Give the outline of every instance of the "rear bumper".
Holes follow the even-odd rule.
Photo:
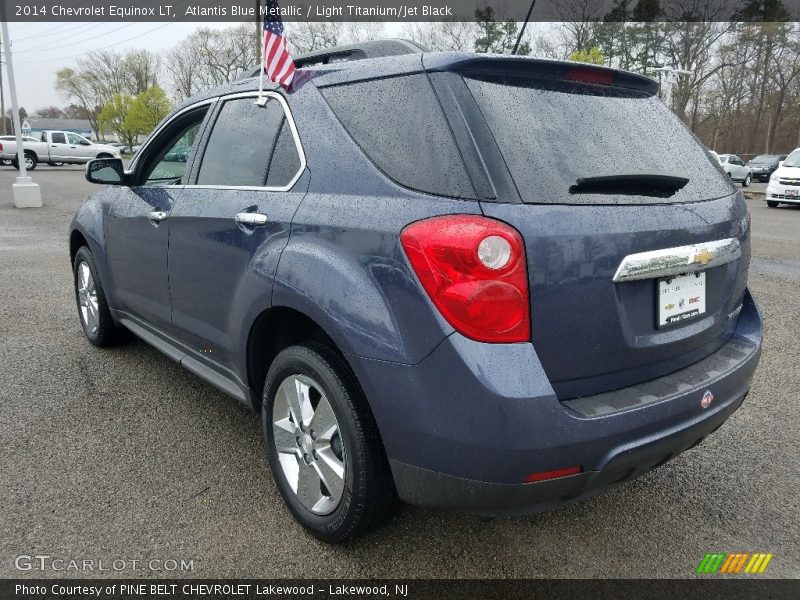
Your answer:
[[[390,462],[396,485],[402,498],[410,504],[458,508],[469,511],[493,515],[511,515],[535,513],[588,497],[639,476],[698,444],[721,425],[743,402],[746,393],[720,410],[687,427],[669,433],[658,439],[620,451],[611,458],[602,469],[542,482],[521,484],[497,484],[466,479],[440,473],[394,461]]]
[[[728,343],[705,361],[709,368],[691,367],[651,382],[597,396],[598,404],[590,411],[592,398],[582,398],[578,405],[558,401],[530,344],[495,345],[478,343],[453,334],[419,365],[402,365],[349,357],[370,402],[384,442],[400,497],[411,504],[452,507],[492,514],[537,512],[571,500],[585,497],[643,473],[696,444],[722,424],[739,407],[746,396],[761,353],[761,322],[755,302],[747,291],[734,335]],[[524,483],[528,474],[578,465],[583,469],[580,474],[538,483]],[[706,390],[716,398],[705,410],[699,404]]]

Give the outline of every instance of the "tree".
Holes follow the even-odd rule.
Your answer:
[[[171,110],[172,104],[163,89],[159,86],[154,86],[140,94],[132,101],[126,119],[126,127],[138,134],[150,134],[158,124]]]
[[[132,147],[135,145],[135,141],[138,131],[132,128],[129,122],[129,115],[134,99],[130,95],[124,94],[114,94],[109,102],[107,102],[100,113],[99,118],[100,129],[104,132],[109,131],[117,135],[120,140]]]
[[[249,75],[257,66],[259,61],[257,48],[253,42],[252,27],[247,22],[234,27],[220,29],[200,28],[185,39],[167,55],[165,66],[171,77],[174,90],[178,99],[183,99],[206,89],[233,82],[245,75]]]
[[[56,106],[48,106],[36,110],[35,113],[37,117],[44,118],[53,119],[64,118],[65,114],[63,110]]]
[[[599,48],[593,47],[589,49],[573,52],[568,58],[573,61],[588,63],[598,65],[605,65],[605,58]]]
[[[55,88],[69,98],[77,99],[77,106],[84,111],[85,118],[89,120],[91,128],[99,137],[99,114],[108,99],[104,99],[101,92],[93,86],[90,80],[82,73],[71,68],[67,67],[57,71]]]
[[[516,22],[510,19],[501,22],[495,21],[495,13],[491,5],[481,9],[476,9],[475,14],[478,30],[478,34],[474,42],[474,50],[478,53],[496,53],[500,54],[511,53],[518,37],[518,26]],[[520,44],[517,53],[521,55],[530,54],[531,50],[530,43],[526,41]]]
[[[286,35],[291,51],[300,54],[320,49],[339,45],[343,41],[344,26],[342,22],[296,22],[286,23]]]
[[[473,50],[476,33],[476,28],[474,23],[455,21],[443,21],[439,22],[409,22],[403,27],[404,35],[432,51],[455,51],[464,52]]]

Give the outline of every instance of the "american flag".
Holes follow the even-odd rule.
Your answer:
[[[293,60],[288,50],[284,33],[284,27],[279,13],[277,0],[266,0],[267,11],[264,18],[262,47],[264,64],[263,71],[268,76],[269,80],[288,88],[294,78],[295,68]]]

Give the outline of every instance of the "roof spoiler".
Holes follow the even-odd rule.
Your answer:
[[[534,58],[521,56],[451,53],[433,53],[425,55],[424,60],[425,69],[429,71],[451,71],[496,77],[500,75],[530,77],[549,80],[562,80],[620,87],[637,90],[653,95],[658,92],[658,82],[648,77],[631,72],[585,63]]]
[[[402,39],[381,39],[315,50],[296,56],[294,60],[295,67],[300,68],[328,64],[334,62],[345,62],[427,52],[426,48],[413,41]],[[256,67],[251,76],[256,77],[260,72],[260,67]]]

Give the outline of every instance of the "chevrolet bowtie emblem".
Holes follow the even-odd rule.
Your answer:
[[[692,264],[699,264],[703,266],[707,265],[710,261],[714,259],[715,253],[711,252],[706,249],[702,249],[695,254],[692,260]]]

